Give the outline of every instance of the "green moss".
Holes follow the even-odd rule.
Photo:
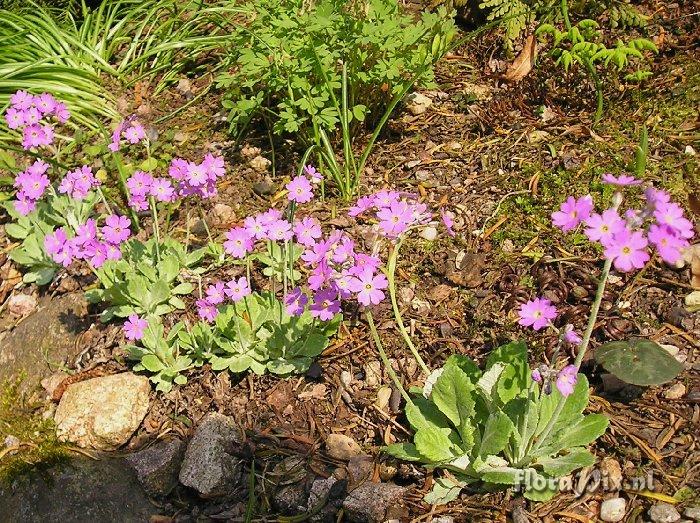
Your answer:
[[[20,449],[14,454],[5,454],[0,460],[0,481],[8,482],[32,469],[53,465],[66,459],[68,455],[66,448],[57,438],[52,421],[43,419],[37,405],[30,404],[25,396],[18,391],[21,379],[13,382],[0,384],[0,442],[4,441],[9,435],[18,439],[21,445]],[[4,447],[0,445],[0,453]]]

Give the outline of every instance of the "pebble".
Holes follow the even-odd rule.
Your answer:
[[[620,465],[618,461],[610,457],[605,457],[600,463],[599,467],[601,474],[604,479],[604,485],[606,489],[610,491],[619,490],[622,484],[622,473]]]
[[[361,448],[357,442],[351,437],[341,434],[331,433],[326,440],[326,445],[328,453],[333,458],[341,460],[348,460],[356,456],[359,456],[362,452]]]
[[[23,317],[33,313],[37,306],[37,301],[36,296],[24,294],[14,294],[7,302],[8,311],[15,317]]]
[[[661,502],[651,507],[648,513],[651,520],[655,523],[677,523],[681,518],[681,516],[674,506],[667,503]]]
[[[381,378],[382,374],[381,369],[381,362],[378,360],[371,360],[364,365],[365,381],[366,385],[371,388],[377,387],[381,382]]]
[[[603,501],[600,507],[600,517],[603,522],[619,522],[624,518],[626,511],[626,500],[623,498],[617,497],[619,498],[613,498]]]
[[[271,161],[266,158],[262,156],[257,156],[249,161],[249,165],[255,170],[259,172],[265,172],[271,164]]]
[[[388,405],[392,395],[392,391],[390,387],[386,386],[382,386],[377,392],[377,398],[375,402],[376,407],[383,411],[386,411]]]
[[[431,226],[426,226],[428,227],[424,227],[420,233],[420,236],[424,239],[428,241],[434,241],[437,237],[437,230],[435,227]]]
[[[432,105],[433,101],[426,96],[420,93],[414,92],[407,97],[407,101],[406,106],[410,113],[415,116],[425,113],[430,106]]]
[[[687,507],[685,510],[683,515],[687,518],[688,518],[695,521],[700,521],[700,506],[695,506],[697,507]]]
[[[675,400],[682,398],[686,393],[686,386],[682,383],[676,383],[664,392],[664,396],[666,399]]]
[[[274,183],[271,177],[265,176],[263,179],[253,184],[253,191],[260,196],[265,196],[273,194],[275,192],[275,188]]]

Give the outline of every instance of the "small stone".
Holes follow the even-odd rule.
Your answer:
[[[173,136],[173,140],[177,143],[181,144],[189,140],[189,135],[186,133],[181,131],[177,131]]]
[[[249,165],[255,170],[259,172],[266,172],[270,165],[271,165],[271,161],[264,157],[259,155],[249,161]]]
[[[371,388],[377,387],[381,382],[382,375],[381,366],[381,362],[378,360],[371,360],[364,365],[365,381],[366,385]]]
[[[222,228],[227,228],[236,220],[235,214],[233,208],[225,204],[218,203],[214,205],[212,212],[212,224],[217,227]]]
[[[178,476],[186,445],[184,441],[176,438],[169,441],[162,441],[150,447],[130,455],[125,459],[134,469],[140,482],[148,494],[152,496],[165,496],[173,490],[178,482]]]
[[[192,92],[191,84],[190,80],[187,78],[181,78],[178,82],[176,88],[176,90],[182,94],[188,94]]]
[[[33,312],[34,312],[37,306],[37,301],[36,296],[24,294],[16,294],[11,296],[7,302],[8,311],[14,316],[20,318],[27,316]]]
[[[12,455],[19,450],[19,446],[22,442],[16,436],[12,435],[8,435],[3,441],[3,445],[8,455]],[[8,451],[8,449],[13,449],[11,448],[16,448],[17,450]]]
[[[392,518],[402,519],[399,515],[403,511],[400,506],[400,502],[405,496],[407,488],[389,483],[379,483],[365,482],[349,493],[343,503],[343,507],[347,520],[352,523],[380,523]]]
[[[700,506],[695,506],[697,507],[687,507],[684,512],[683,514],[685,517],[697,522],[698,521],[700,521]]]
[[[326,444],[328,454],[335,459],[344,460],[348,460],[363,453],[359,444],[354,439],[348,436],[341,434],[332,433],[327,437]]]
[[[148,410],[150,387],[148,378],[128,372],[114,375],[95,378],[69,385],[61,398],[55,414],[56,432],[60,440],[71,442],[81,447],[103,450],[115,450],[126,442],[140,425]]]
[[[696,155],[696,151],[694,149],[691,145],[686,145],[684,152],[685,154],[690,156],[694,156]]]
[[[668,503],[661,502],[654,505],[649,509],[648,514],[651,520],[655,523],[677,523],[681,518],[681,516],[674,506]]]
[[[351,457],[347,465],[348,478],[350,485],[353,486],[367,480],[371,479],[374,471],[374,461],[372,457],[368,455],[362,454],[362,455]]]
[[[241,154],[244,158],[251,159],[256,157],[260,155],[262,151],[259,147],[256,147],[245,144],[241,149]]]
[[[274,493],[272,500],[273,508],[284,515],[288,515],[292,516],[306,512],[306,503],[308,498],[308,494],[305,482],[301,481],[290,485],[285,485]]]
[[[433,101],[426,96],[420,93],[415,92],[408,95],[407,99],[406,106],[410,113],[415,116],[425,113],[430,106],[432,105]]]
[[[340,507],[340,503],[336,501],[339,493],[343,495],[347,482],[344,480],[339,480],[332,476],[328,478],[319,478],[313,481],[309,493],[307,504],[307,512],[311,512],[315,514],[309,519],[313,523],[319,523],[329,521],[335,521],[337,513]]]
[[[202,496],[206,498],[214,497],[228,494],[236,488],[242,476],[243,465],[241,460],[232,453],[244,442],[244,435],[231,417],[216,413],[210,413],[205,416],[198,427],[186,450],[179,475],[179,480],[183,485],[193,488]]]
[[[424,239],[428,241],[434,241],[437,237],[437,230],[435,227],[431,226],[427,226],[422,229],[420,233],[420,236]]]
[[[608,491],[612,491],[619,490],[622,485],[622,473],[620,464],[615,458],[607,457],[601,460],[599,467],[603,480],[603,484]]]
[[[41,385],[46,391],[49,397],[52,397],[57,387],[70,375],[65,372],[59,371],[52,374],[46,378],[41,381]]]
[[[275,188],[274,183],[271,177],[265,176],[263,179],[253,184],[253,191],[260,196],[269,196],[275,192]]]
[[[676,383],[664,392],[664,396],[666,399],[675,400],[682,398],[686,393],[686,386],[682,383]]]
[[[400,287],[398,292],[399,298],[402,304],[410,304],[415,295],[414,289],[409,286]]]
[[[600,507],[600,517],[603,522],[619,522],[624,518],[626,511],[626,499],[619,497],[613,498],[603,501]]]
[[[377,392],[377,398],[375,402],[376,407],[383,411],[386,411],[388,405],[391,398],[392,392],[391,388],[387,386],[382,386]]]

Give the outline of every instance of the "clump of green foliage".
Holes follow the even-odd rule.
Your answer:
[[[247,4],[250,22],[239,33],[228,57],[229,71],[217,77],[218,86],[227,90],[224,107],[229,110],[230,131],[239,136],[254,118],[262,118],[275,134],[291,134],[317,154],[324,171],[329,171],[343,197],[350,198],[370,149],[365,149],[359,160],[352,155],[352,144],[366,125],[376,131],[370,140],[370,147],[393,109],[415,84],[430,85],[433,80],[432,64],[444,53],[455,32],[453,21],[442,8],[438,13],[425,12],[419,20],[402,13],[397,0],[320,0],[311,4],[305,0],[260,0]],[[344,158],[339,162],[333,150],[341,142]]]
[[[537,29],[536,34],[541,35],[551,35],[553,40],[550,52],[556,64],[562,66],[567,73],[572,66],[577,65],[581,66],[594,82],[596,93],[596,111],[594,117],[594,124],[599,121],[603,113],[603,86],[599,70],[605,69],[617,73],[629,69],[636,60],[645,61],[644,51],[657,53],[658,49],[653,42],[645,38],[636,38],[626,41],[619,40],[614,48],[608,48],[602,41],[602,34],[596,21],[589,19],[583,19],[573,26],[569,20],[566,0],[561,3],[564,17],[565,31],[561,31],[551,24],[543,24]],[[651,71],[640,68],[624,76],[625,80],[633,82],[639,82],[651,76]]]
[[[190,328],[183,322],[176,323],[165,336],[162,324],[157,317],[150,316],[142,339],[138,343],[125,346],[129,357],[138,362],[134,368],[151,374],[150,379],[159,391],[170,391],[173,384],[180,385],[187,383],[186,371],[209,362],[215,371],[227,370],[233,373],[253,372],[257,374],[270,373],[283,376],[305,372],[327,346],[330,338],[337,330],[342,320],[342,315],[338,314],[330,321],[315,321],[308,310],[299,316],[291,316],[286,312],[284,304],[270,292],[252,293],[236,304],[222,306],[214,324],[201,321]]]
[[[452,355],[443,367],[433,372],[427,380],[424,388],[412,390],[414,397],[406,404],[406,416],[414,431],[413,442],[389,445],[385,450],[394,457],[422,464],[430,469],[441,469],[443,473],[425,500],[431,504],[446,503],[456,498],[465,485],[478,483],[489,489],[515,487],[523,490],[525,498],[540,501],[550,499],[558,492],[558,479],[595,462],[595,456],[584,447],[606,432],[608,418],[599,414],[583,415],[589,399],[588,382],[584,374],[578,374],[574,390],[563,403],[561,393],[555,389],[548,393],[532,380],[527,358],[526,344],[513,341],[490,354],[483,372],[469,357]]]

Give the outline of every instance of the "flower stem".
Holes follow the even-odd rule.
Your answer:
[[[393,310],[398,328],[406,344],[424,373],[426,377],[430,374],[430,371],[418,352],[403,322],[402,316],[397,301],[395,283],[395,274],[398,255],[402,242],[398,242],[389,255],[388,264],[388,287]]]
[[[612,263],[612,259],[606,259],[596,293],[595,299],[592,306],[587,326],[582,339],[574,365],[578,373],[579,369],[584,356],[587,350],[597,319],[609,274],[611,269]],[[562,395],[558,403],[554,412],[547,425],[540,435],[537,442],[533,447],[531,452],[534,453],[539,449],[544,441],[546,441],[554,427],[563,408],[567,398]]]
[[[150,195],[149,200],[151,205],[153,221],[153,228],[156,244],[156,258],[159,263],[160,261],[160,236],[158,220],[157,207],[154,198]]]
[[[407,403],[411,403],[411,400],[409,396],[402,385],[389,361],[385,352],[375,325],[372,314],[370,310],[366,310],[365,314],[369,325],[372,336],[382,361],[386,368],[389,375],[397,388]]]

